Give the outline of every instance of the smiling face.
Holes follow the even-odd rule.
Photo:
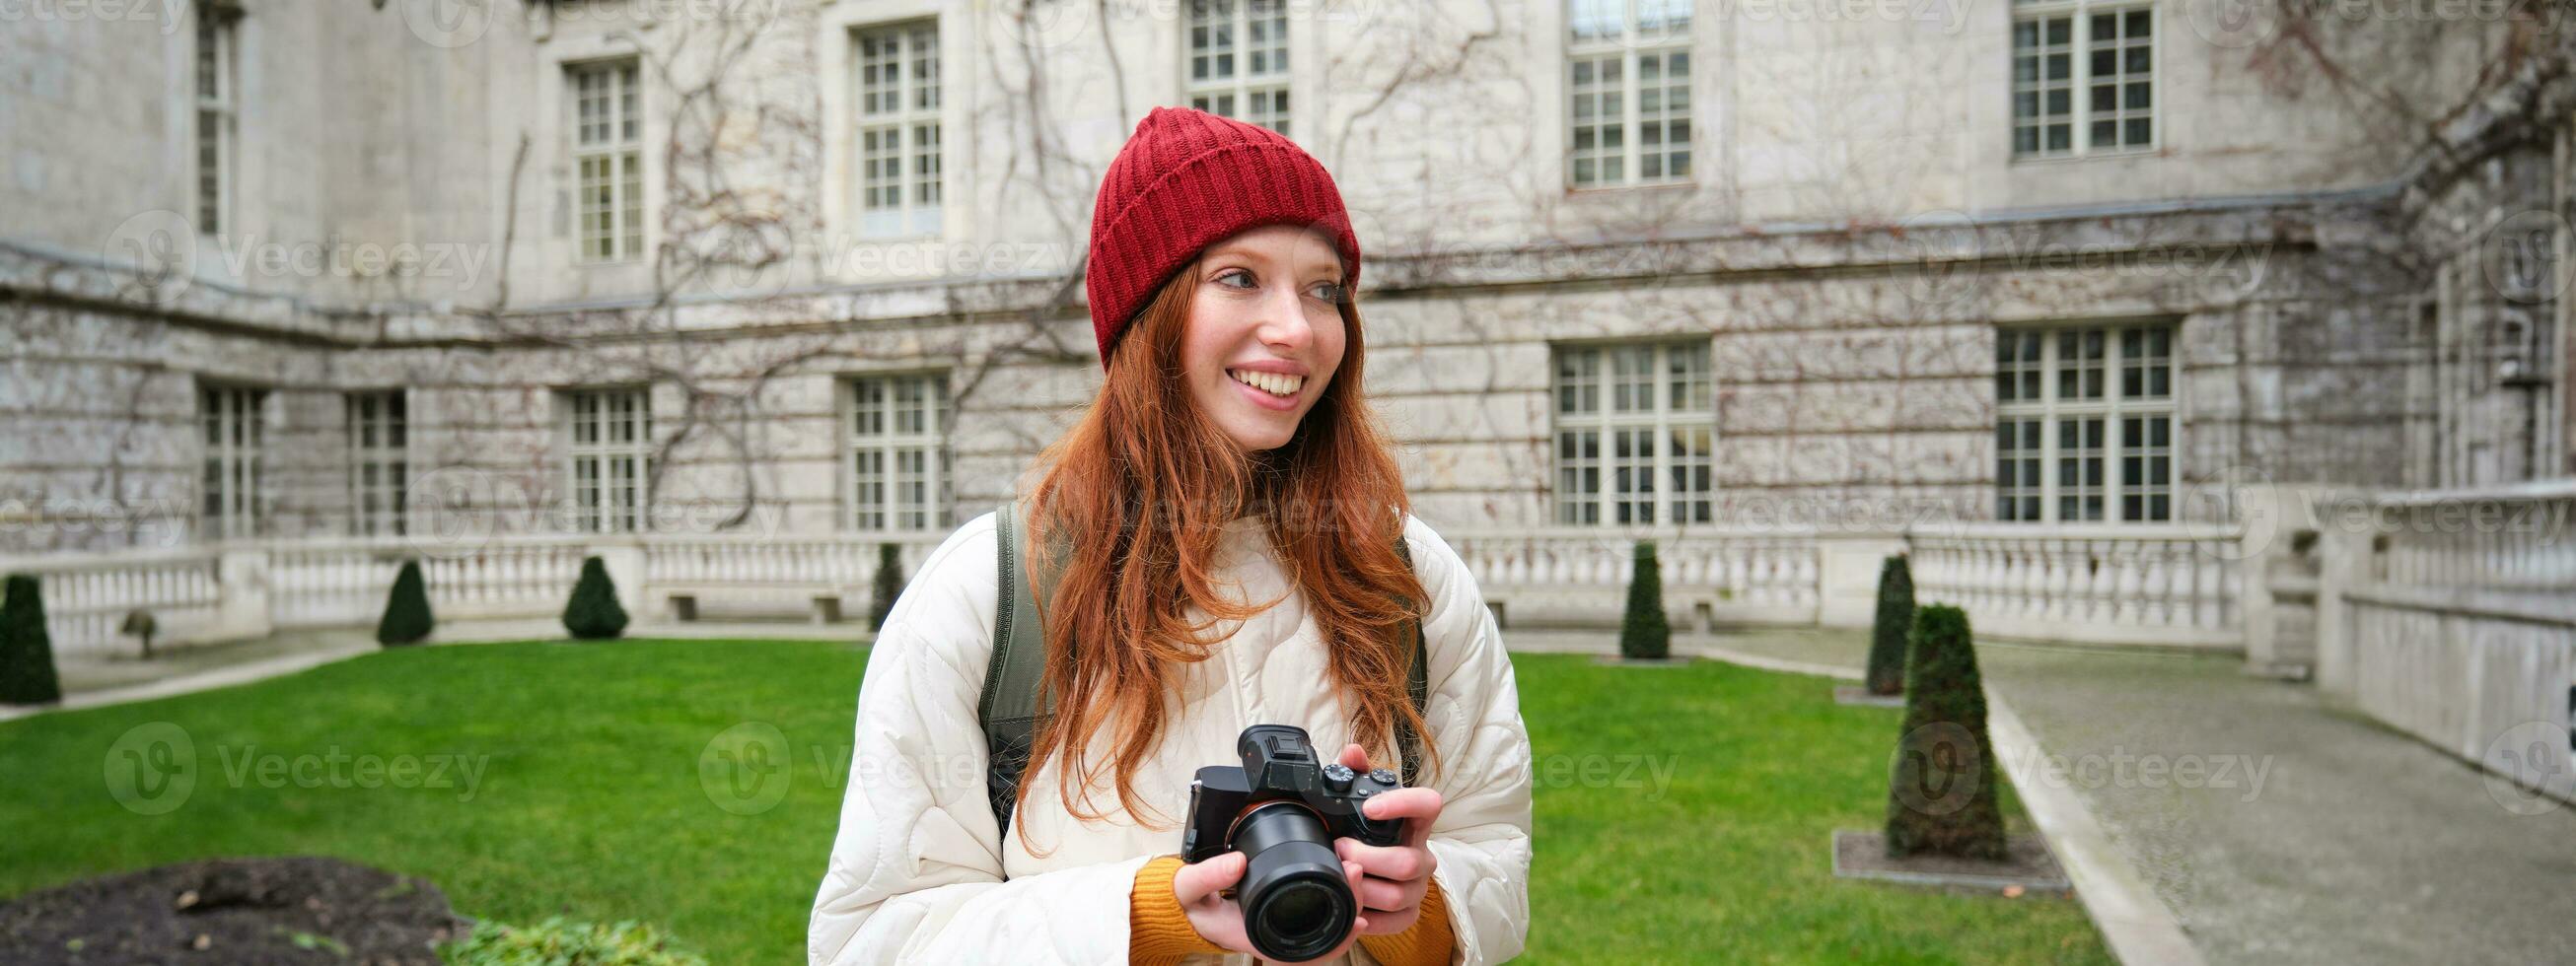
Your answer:
[[[1345,300],[1343,266],[1333,245],[1321,234],[1298,226],[1280,225],[1251,229],[1209,246],[1189,269],[1197,283],[1181,345],[1182,372],[1193,401],[1231,438],[1250,451],[1270,450],[1286,444],[1327,387],[1343,359],[1347,337],[1340,304]]]

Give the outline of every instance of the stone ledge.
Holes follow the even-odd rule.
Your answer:
[[[1903,708],[1905,704],[1904,694],[1882,695],[1871,693],[1865,687],[1839,686],[1834,689],[1835,702],[1840,705],[1892,708]]]
[[[1991,891],[2020,890],[2037,893],[2070,893],[2072,885],[2057,863],[2044,840],[2036,836],[2012,836],[2007,842],[2007,859],[1994,861],[1938,856],[1891,857],[1886,854],[1884,832],[1861,830],[1838,830],[1832,834],[1834,873],[1837,877],[1895,882],[1912,885]]]

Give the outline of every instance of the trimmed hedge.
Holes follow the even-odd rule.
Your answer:
[[[52,653],[38,581],[33,575],[13,574],[6,578],[5,593],[0,593],[0,703],[21,704],[42,704],[60,701],[62,693]]]
[[[1912,627],[1906,687],[1907,707],[1890,790],[1886,838],[1890,857],[1927,854],[1998,861],[2006,856],[2006,838],[1997,798],[1994,754],[1987,726],[1987,711],[1969,622],[1962,610],[1945,604],[1918,608]]]
[[[600,557],[586,557],[579,579],[561,619],[572,637],[587,640],[612,639],[621,636],[630,619],[618,601],[615,588]]]
[[[423,640],[433,631],[434,621],[418,562],[406,561],[393,584],[376,632],[376,639],[384,646],[409,645]]]
[[[878,567],[874,575],[874,595],[870,625],[872,630],[881,630],[903,585],[898,544],[884,542],[880,547]]]
[[[1866,687],[1871,694],[1894,695],[1904,690],[1908,638],[1916,606],[1907,556],[1900,554],[1885,558],[1879,583],[1872,646],[1867,660]]]
[[[1652,541],[1639,541],[1634,548],[1634,571],[1628,594],[1620,641],[1620,651],[1623,657],[1634,660],[1660,660],[1669,657],[1670,628],[1663,606],[1659,568],[1655,545]]]

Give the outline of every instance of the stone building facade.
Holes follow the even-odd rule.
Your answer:
[[[2470,486],[2568,474],[2566,356],[2551,259],[2566,209],[2563,134],[2523,134],[2438,177],[2361,111],[2265,76],[2247,37],[2192,2],[1767,6],[1631,0],[1368,3],[1002,0],[392,0],[374,5],[172,1],[21,20],[0,33],[0,140],[8,215],[0,229],[0,553],[21,555],[403,534],[663,531],[936,535],[1007,496],[1097,387],[1077,278],[1092,187],[1125,135],[1151,106],[1198,103],[1284,129],[1336,172],[1365,247],[1369,390],[1396,436],[1417,512],[1445,530],[1814,525],[1885,535],[1931,520],[2070,528],[2230,521],[2243,485]],[[2493,23],[2432,30],[2407,56],[2428,100],[2465,97]]]

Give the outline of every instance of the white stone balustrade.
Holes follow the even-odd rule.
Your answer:
[[[2493,591],[2560,591],[2576,586],[2576,512],[2576,481],[2560,480],[2519,486],[2477,490],[2412,492],[2380,498],[2378,523],[2384,549],[2377,554],[2371,576],[2375,584],[2423,587],[2475,587]]]
[[[2569,732],[2576,722],[2576,539],[2576,479],[2499,488],[2395,494],[2377,500],[2370,520],[2328,522],[2328,551],[2320,592],[2318,684],[2381,720],[2522,787],[2499,801],[2534,792],[2576,802],[2576,756],[2570,756]]]
[[[413,543],[400,538],[275,541],[264,545],[269,558],[271,618],[279,628],[369,624],[380,616],[390,587],[405,560],[419,560],[434,614],[443,617],[537,617],[560,610],[585,556],[592,552],[582,538],[566,536],[518,536],[465,543]]]
[[[129,640],[121,632],[127,613],[140,609],[152,614],[157,624],[156,644],[190,642],[228,635],[221,619],[219,573],[222,555],[213,549],[189,549],[54,556],[0,561],[0,573],[29,573],[38,575],[50,639],[57,653],[93,653],[125,649]]]
[[[1718,621],[1808,623],[1817,620],[1820,595],[1819,541],[1812,533],[1667,527],[1612,530],[1564,528],[1506,530],[1458,529],[1442,534],[1468,566],[1488,602],[1502,605],[1507,620],[1515,626],[1590,625],[1616,621],[1624,606],[1624,592],[1634,570],[1635,541],[1655,540],[1666,607],[1679,628],[1703,617]]]
[[[2241,645],[2240,584],[2242,543],[2236,534],[2209,527],[2132,525],[2075,527],[2001,524],[1956,524],[1925,527],[1909,534],[1910,561],[1918,602],[1954,604],[1966,611],[1979,635],[2092,643],[2225,648]]]
[[[734,535],[653,534],[638,536],[521,535],[469,541],[409,541],[401,537],[242,541],[206,548],[0,559],[0,573],[29,573],[39,578],[54,649],[64,656],[128,650],[135,645],[118,630],[131,610],[149,611],[160,627],[155,641],[181,643],[256,637],[278,629],[373,625],[404,561],[418,560],[434,612],[441,619],[545,617],[560,612],[587,556],[603,556],[629,608],[656,617],[665,594],[679,592],[761,603],[846,595],[861,605],[872,602],[880,544],[896,542],[903,574],[909,575],[946,534],[839,534],[806,540]]]

